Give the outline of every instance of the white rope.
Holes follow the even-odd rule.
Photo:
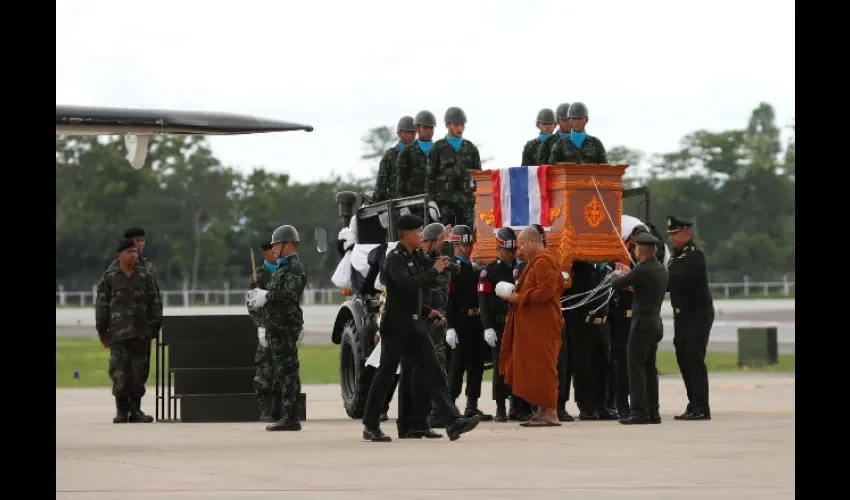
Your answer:
[[[609,221],[612,225],[620,243],[630,260],[633,266],[635,264],[634,260],[631,256],[626,246],[620,233],[609,212],[602,196],[596,182],[595,176],[591,175],[594,187],[601,202],[605,211]]]

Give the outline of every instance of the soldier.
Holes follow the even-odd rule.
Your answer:
[[[659,386],[656,359],[658,344],[663,336],[663,323],[660,313],[668,282],[668,274],[666,268],[655,256],[656,244],[660,241],[646,231],[636,236],[638,264],[633,269],[621,263],[617,263],[617,276],[612,282],[612,288],[617,289],[632,287],[634,291],[632,309],[632,320],[628,342],[629,391],[631,402],[629,415],[620,415],[620,424],[661,424],[658,397]]]
[[[498,370],[502,336],[505,328],[508,306],[508,302],[495,295],[495,286],[500,282],[515,283],[514,274],[517,265],[516,258],[517,245],[515,232],[509,226],[496,230],[495,236],[498,252],[498,258],[492,262],[479,274],[478,292],[481,322],[484,329],[484,339],[491,346],[494,370],[492,388],[497,407],[495,422],[506,422],[510,420],[526,421],[530,418],[531,409],[528,403],[517,397],[509,394],[509,390],[504,381],[504,376]],[[510,409],[506,413],[505,400],[510,396]]]
[[[407,146],[411,145],[414,141],[416,137],[414,122],[414,118],[409,116],[403,116],[399,121],[397,125],[397,135],[399,139],[396,145],[386,151],[380,161],[379,166],[375,190],[373,196],[373,201],[378,202],[395,198],[396,196],[396,163],[400,152]]]
[[[447,421],[446,432],[452,442],[476,427],[481,419],[477,416],[463,418],[450,398],[446,380],[441,373],[424,322],[424,317],[431,321],[442,318],[439,311],[425,309],[422,305],[422,293],[449,265],[447,258],[438,258],[430,268],[423,268],[423,259],[413,257],[413,252],[421,248],[423,220],[418,216],[407,214],[398,218],[395,225],[399,233],[398,246],[390,252],[385,261],[381,280],[388,292],[380,326],[382,349],[382,358],[368,395],[364,419],[363,439],[367,441],[388,442],[392,439],[380,429],[379,412],[398,364],[404,355],[410,353],[422,371],[424,387],[439,408],[439,417]]]
[[[481,321],[479,317],[478,283],[481,268],[470,260],[474,242],[474,233],[467,225],[457,225],[451,229],[451,241],[454,253],[453,260],[455,264],[451,272],[451,281],[449,286],[446,342],[451,349],[456,351],[452,353],[449,369],[449,386],[454,400],[460,395],[463,384],[464,373],[466,376],[466,393],[467,399],[464,416],[469,417],[477,414],[483,421],[490,421],[493,417],[482,412],[478,406],[481,390],[485,360],[489,357],[489,349],[484,339]]]
[[[475,220],[474,207],[474,185],[470,170],[482,170],[480,155],[477,147],[470,141],[462,137],[465,128],[466,116],[460,107],[449,107],[445,114],[444,121],[448,130],[446,137],[435,142],[433,150],[429,156],[428,169],[426,180],[428,199],[435,201],[439,207],[440,221],[444,224],[460,224],[474,227]]]
[[[597,138],[586,133],[585,128],[588,121],[588,112],[586,106],[580,102],[570,104],[568,115],[571,129],[568,136],[559,139],[552,149],[548,163],[553,164],[565,162],[579,164],[607,164],[607,154],[601,141]]]
[[[673,253],[668,263],[670,300],[674,311],[674,346],[677,360],[684,383],[689,403],[684,413],[673,418],[680,420],[711,420],[709,400],[708,376],[705,360],[707,346],[715,314],[708,282],[706,260],[703,252],[693,241],[693,222],[680,217],[669,216],[667,220],[667,230],[674,248]]]
[[[570,131],[570,124],[568,116],[568,112],[570,105],[569,103],[561,103],[556,109],[556,117],[558,124],[558,132],[547,137],[541,144],[537,153],[536,165],[549,164],[551,152],[558,140],[568,136]]]
[[[527,142],[523,148],[521,165],[526,166],[535,166],[540,164],[537,161],[537,155],[541,146],[545,140],[553,134],[555,123],[555,112],[548,108],[544,108],[538,112],[536,126],[539,131],[539,136]]]
[[[429,156],[433,145],[432,141],[436,119],[432,112],[424,110],[417,113],[414,122],[414,126],[417,138],[412,145],[401,150],[396,161],[396,176],[395,180],[396,186],[395,193],[396,197],[404,197],[417,195],[423,193],[427,174]]]
[[[249,307],[263,310],[264,324],[274,366],[275,382],[282,390],[281,418],[265,428],[269,431],[297,431],[302,429],[299,419],[299,404],[301,389],[299,369],[298,346],[303,338],[303,312],[300,306],[301,297],[306,284],[306,275],[297,253],[297,246],[300,239],[297,231],[292,225],[281,225],[273,231],[271,242],[278,259],[278,268],[273,274],[265,289],[257,288],[249,292]]]
[[[152,332],[158,332],[162,322],[162,309],[153,277],[144,266],[138,264],[138,251],[133,240],[124,238],[117,247],[118,265],[108,267],[97,286],[96,301],[96,328],[101,344],[110,351],[108,372],[113,383],[112,391],[117,411],[112,423],[139,422],[150,423],[154,418],[141,411],[141,400],[146,393],[145,383]]]
[[[633,294],[630,288],[613,289],[613,294],[611,299],[608,319],[611,342],[611,360],[608,379],[609,395],[606,406],[610,411],[615,409],[619,417],[629,415],[627,349],[627,343],[632,320],[632,312]],[[627,245],[632,259],[637,262],[634,252],[635,246],[634,237],[638,233],[634,232],[628,236]]]
[[[254,389],[259,409],[260,421],[267,422],[273,422],[281,418],[281,408],[282,400],[279,386],[275,385],[274,366],[266,335],[262,310],[254,310],[249,307],[248,312],[258,330],[258,344],[255,356],[255,362],[257,366],[254,378]],[[264,260],[263,264],[255,269],[256,282],[252,279],[249,285],[249,290],[257,288],[265,289],[270,280],[272,275],[278,268],[278,256],[275,252],[275,248],[269,241],[261,244]]]

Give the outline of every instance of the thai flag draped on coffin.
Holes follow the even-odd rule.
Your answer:
[[[539,224],[544,227],[550,226],[550,205],[547,187],[547,176],[549,165],[521,166],[491,170],[494,212],[494,227],[499,228],[507,226],[527,226],[531,224]]]

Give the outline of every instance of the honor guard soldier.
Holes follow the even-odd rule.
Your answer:
[[[268,343],[262,310],[255,310],[248,307],[249,315],[257,328],[258,344],[255,355],[256,371],[253,379],[255,396],[258,404],[261,421],[270,423],[281,418],[281,407],[282,403],[280,389],[275,383],[274,367]],[[256,282],[253,277],[249,285],[249,291],[256,288],[265,289],[273,274],[278,268],[278,257],[271,242],[263,242],[261,246],[264,262],[255,269]]]
[[[544,108],[539,111],[537,117],[536,126],[539,131],[539,136],[527,142],[524,147],[522,153],[522,161],[521,165],[526,166],[534,166],[538,165],[537,160],[537,156],[541,146],[546,139],[552,135],[555,127],[555,115],[554,111],[548,108]]]
[[[601,141],[597,138],[586,133],[585,128],[588,121],[588,109],[581,101],[570,104],[568,114],[570,129],[569,135],[562,138],[554,145],[547,163],[553,165],[558,163],[593,164],[607,164],[607,153]]]
[[[715,314],[712,297],[709,287],[706,259],[704,253],[693,241],[693,222],[684,218],[669,216],[667,220],[667,230],[674,250],[668,263],[670,299],[674,314],[674,345],[677,361],[684,383],[688,399],[688,404],[684,413],[673,418],[681,420],[711,420],[709,400],[708,376],[705,360],[707,346]]]
[[[667,268],[656,258],[656,246],[659,240],[646,231],[635,236],[637,264],[633,269],[621,263],[617,264],[617,272],[620,276],[615,277],[611,283],[614,290],[630,286],[633,290],[632,319],[627,347],[629,377],[630,411],[629,415],[620,415],[620,424],[661,424],[658,395],[659,391],[656,359],[658,344],[663,339],[663,324],[661,316],[661,308],[668,282]]]
[[[568,114],[570,103],[562,103],[556,109],[556,118],[558,125],[558,129],[557,133],[552,134],[543,140],[538,150],[535,165],[539,165],[548,164],[552,150],[560,138],[568,137],[570,130]]]
[[[267,289],[255,288],[248,293],[249,308],[263,310],[266,335],[274,366],[275,382],[282,390],[281,418],[265,428],[269,431],[297,431],[302,429],[299,417],[301,386],[299,369],[298,346],[303,338],[303,312],[300,305],[301,298],[307,281],[306,275],[297,253],[297,246],[300,240],[297,229],[290,225],[282,225],[274,230],[271,241],[275,253],[280,256],[278,260],[278,267],[267,284]]]
[[[373,202],[378,202],[396,198],[396,165],[399,154],[405,147],[411,145],[414,141],[416,137],[414,122],[414,118],[410,116],[403,116],[399,121],[397,127],[397,135],[399,139],[396,145],[386,151],[380,160],[375,189],[373,196]]]
[[[500,282],[515,283],[514,272],[517,266],[516,257],[517,245],[515,232],[509,226],[496,230],[495,236],[498,252],[498,258],[492,262],[479,274],[478,292],[481,322],[484,329],[484,339],[491,347],[494,370],[492,386],[493,398],[496,402],[497,409],[495,422],[505,422],[509,420],[525,421],[530,418],[531,410],[530,405],[521,399],[509,394],[509,389],[504,381],[504,376],[498,370],[502,336],[505,328],[509,302],[495,295],[495,287]],[[505,401],[510,395],[510,409],[506,412]]]
[[[449,290],[446,343],[453,351],[449,371],[449,384],[452,396],[455,400],[460,394],[463,384],[464,373],[466,376],[466,393],[467,399],[464,416],[479,415],[482,421],[492,420],[493,416],[482,413],[478,406],[481,390],[485,360],[491,357],[489,348],[484,340],[481,321],[479,315],[478,283],[481,267],[470,260],[474,242],[474,234],[471,228],[465,225],[453,226],[451,233],[451,241],[454,253]]]
[[[396,161],[395,176],[395,196],[401,198],[421,194],[425,192],[426,179],[430,154],[433,149],[433,135],[436,124],[436,118],[432,112],[424,110],[416,114],[414,121],[416,140],[408,147],[401,150]]]
[[[367,441],[387,442],[393,440],[380,429],[379,413],[399,363],[405,354],[410,354],[422,372],[423,386],[429,393],[430,398],[438,407],[438,416],[447,422],[446,433],[452,441],[476,427],[481,420],[477,415],[467,418],[462,417],[451,399],[445,378],[441,373],[427,329],[425,319],[432,321],[442,317],[439,311],[427,310],[422,305],[422,293],[449,265],[448,258],[441,258],[435,261],[431,267],[425,268],[422,259],[414,257],[414,253],[421,249],[423,220],[418,216],[408,214],[399,217],[394,227],[400,232],[398,246],[390,252],[385,261],[381,278],[387,292],[385,305],[380,324],[382,351],[381,361],[370,388],[363,420],[363,439]]]

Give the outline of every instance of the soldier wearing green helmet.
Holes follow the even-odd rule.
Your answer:
[[[603,144],[599,139],[586,133],[585,128],[588,121],[588,110],[585,104],[578,102],[571,104],[567,113],[571,129],[569,135],[558,140],[553,148],[548,160],[548,164],[564,163],[587,164],[607,164],[607,154]]]
[[[416,137],[414,122],[414,118],[410,116],[403,116],[399,121],[397,127],[397,135],[399,139],[396,145],[386,151],[380,160],[375,189],[373,195],[373,201],[377,202],[395,198],[396,184],[396,164],[398,156],[405,146],[411,145],[414,141]]]
[[[555,127],[555,112],[547,107],[539,111],[537,116],[536,125],[539,131],[539,135],[525,144],[522,154],[522,166],[534,166],[538,165],[537,160],[537,154],[544,140],[551,136]]]
[[[432,112],[424,110],[416,114],[413,122],[416,139],[411,145],[401,150],[396,160],[395,177],[395,197],[404,197],[423,194],[428,163],[433,144],[432,140],[434,129],[436,125],[436,118]]]
[[[550,135],[544,139],[537,153],[536,165],[549,164],[549,160],[551,152],[558,140],[569,135],[570,129],[570,124],[568,114],[570,103],[561,103],[556,109],[555,116],[558,126],[558,132]]]
[[[475,223],[474,206],[474,184],[470,171],[482,169],[479,150],[473,143],[462,137],[467,119],[464,111],[458,107],[450,107],[445,111],[444,121],[448,130],[446,137],[435,142],[433,150],[429,157],[428,172],[426,179],[426,192],[431,200],[436,201],[440,211],[440,221],[444,224],[462,224],[473,228]]]

